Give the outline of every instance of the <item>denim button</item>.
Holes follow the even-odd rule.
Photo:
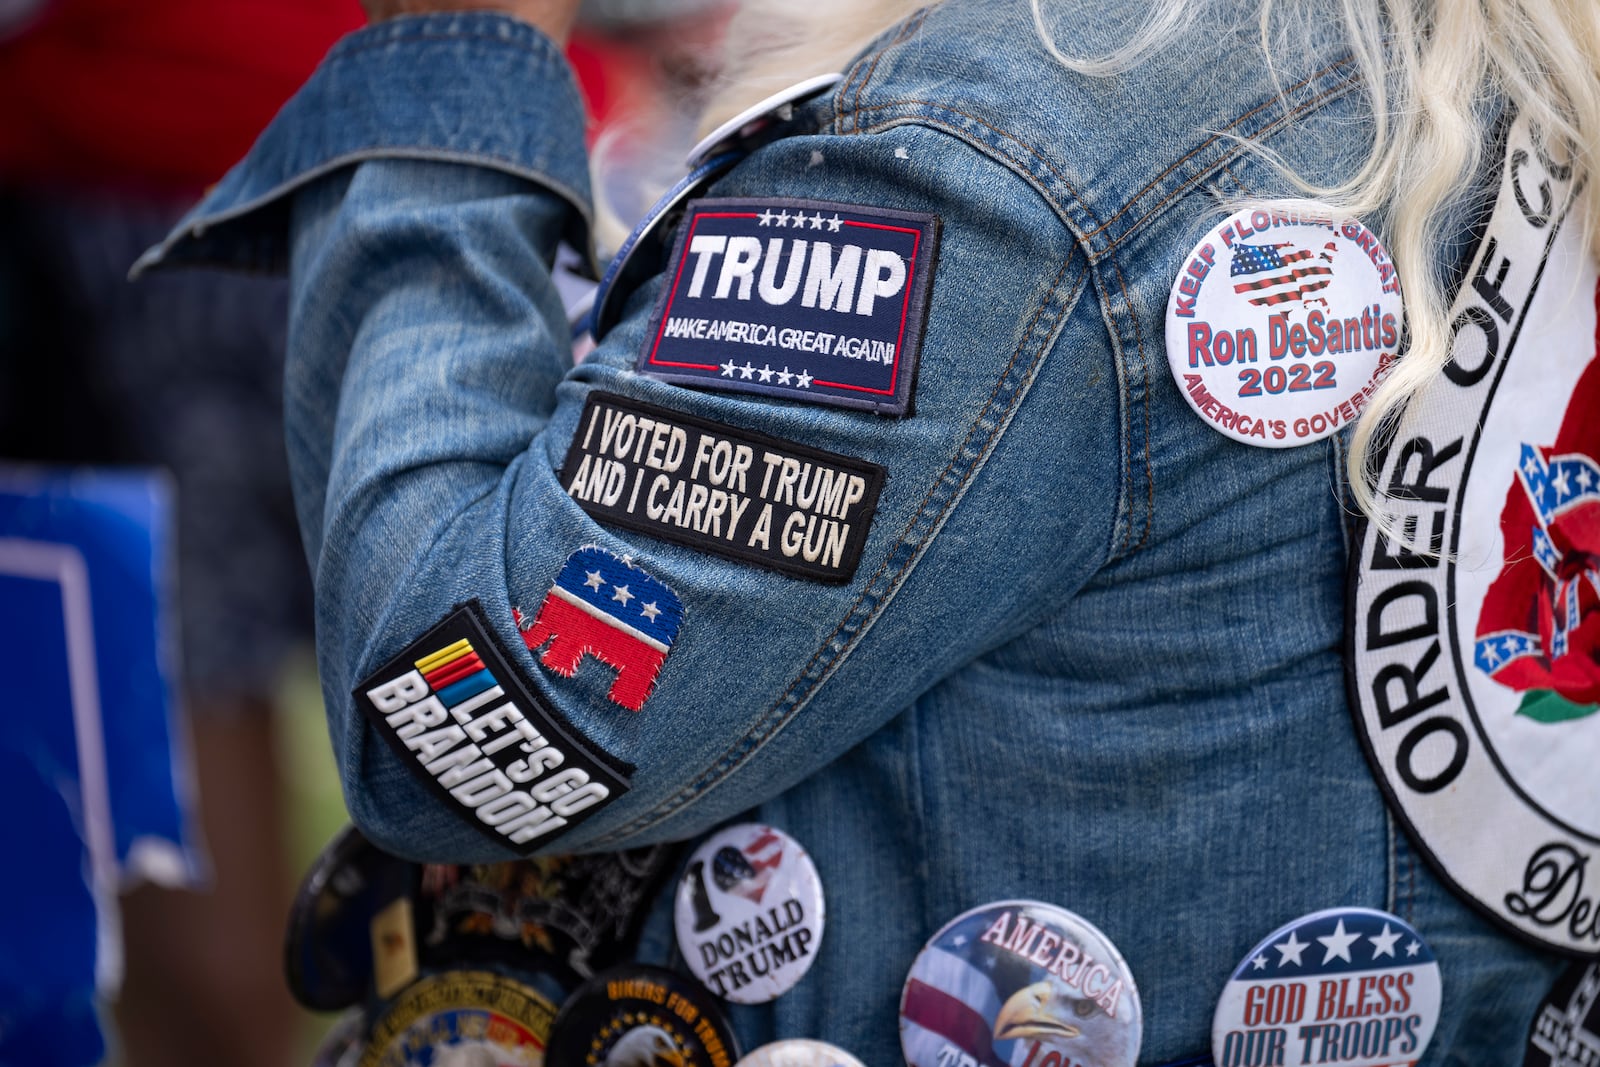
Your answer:
[[[1168,358],[1174,378],[1190,407],[1218,432],[1244,443],[1267,448],[1293,447],[1326,438],[1356,420],[1397,357],[1404,319],[1398,277],[1382,243],[1358,220],[1342,220],[1325,206],[1304,201],[1290,209],[1241,209],[1222,221],[1200,240],[1175,279],[1168,302],[1166,333]]]
[[[726,1067],[739,1057],[737,1041],[716,1000],[687,978],[665,968],[636,964],[624,964],[595,976],[574,992],[561,1009],[551,1029],[545,1062],[554,1065],[590,1065],[594,1067]]]
[[[1441,1006],[1440,970],[1430,947],[1410,925],[1392,914],[1365,908],[1337,908],[1310,913],[1282,927],[1257,944],[1234,971],[1219,1000],[1213,1020],[1212,1051],[1217,1067],[1263,1067],[1293,1063],[1337,1064],[1341,1067],[1375,1067],[1419,1061],[1434,1032]]]
[[[696,977],[712,992],[736,1003],[755,1004],[769,1002],[791,989],[813,964],[824,927],[824,899],[820,879],[812,859],[795,840],[779,830],[761,824],[741,824],[718,831],[694,851],[680,883],[675,902],[675,923],[678,946]]]
[[[736,1067],[864,1067],[860,1060],[835,1046],[815,1040],[787,1040],[769,1044],[755,1050],[739,1061]]]
[[[1068,910],[1040,902],[1020,900],[991,903],[971,910],[950,921],[927,943],[911,968],[901,997],[900,1026],[903,1053],[910,1067],[989,1067],[996,1064],[1017,1064],[1023,1067],[1133,1067],[1142,1039],[1142,1009],[1133,976],[1113,943],[1090,923]]]

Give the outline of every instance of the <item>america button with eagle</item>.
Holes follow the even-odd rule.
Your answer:
[[[987,904],[961,914],[935,933],[915,960],[904,987],[900,1007],[900,1035],[905,1058],[910,1067],[1134,1067],[1142,1040],[1142,1009],[1133,976],[1113,943],[1087,920],[1065,909],[1038,901],[1014,900]]]
[[[767,1044],[753,1051],[739,1061],[736,1067],[865,1067],[857,1058],[830,1044],[816,1040],[792,1039]]]
[[[713,993],[740,1004],[758,1004],[773,1000],[797,984],[813,964],[826,920],[821,881],[811,857],[791,836],[767,825],[748,823],[728,827],[712,835],[693,852],[677,891],[674,919],[678,946],[694,975]]]

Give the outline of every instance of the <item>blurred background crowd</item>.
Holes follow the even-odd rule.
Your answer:
[[[355,0],[0,0],[0,330],[0,464],[13,469],[139,466],[167,470],[175,479],[179,727],[193,768],[204,872],[199,886],[124,885],[120,903],[125,966],[114,1006],[108,1006],[109,1062],[137,1066],[210,1064],[275,1067],[306,1062],[325,1021],[307,1015],[288,997],[282,966],[284,921],[300,872],[345,819],[326,740],[310,642],[310,592],[287,484],[279,400],[286,321],[286,290],[281,278],[185,271],[128,282],[127,270],[242,154],[337,39],[366,21]],[[730,6],[727,0],[598,0],[588,5],[569,50],[590,110],[590,140],[613,173],[635,173],[645,160],[681,160]],[[598,187],[625,224],[645,209],[650,196],[635,181],[602,178]],[[26,862],[9,856],[10,879],[26,878]]]

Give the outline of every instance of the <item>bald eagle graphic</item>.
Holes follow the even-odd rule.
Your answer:
[[[630,1030],[613,1045],[604,1062],[604,1067],[688,1067],[688,1062],[669,1035],[661,1029],[653,1026],[642,1026]]]

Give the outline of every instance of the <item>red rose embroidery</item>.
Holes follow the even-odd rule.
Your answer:
[[[1500,522],[1505,549],[1503,567],[1484,597],[1473,656],[1478,667],[1499,683],[1526,694],[1519,712],[1547,723],[1593,714],[1600,703],[1600,466],[1593,457],[1600,454],[1600,361],[1593,359],[1583,373],[1572,394],[1554,443],[1546,447],[1523,443],[1517,472],[1508,491]]]

